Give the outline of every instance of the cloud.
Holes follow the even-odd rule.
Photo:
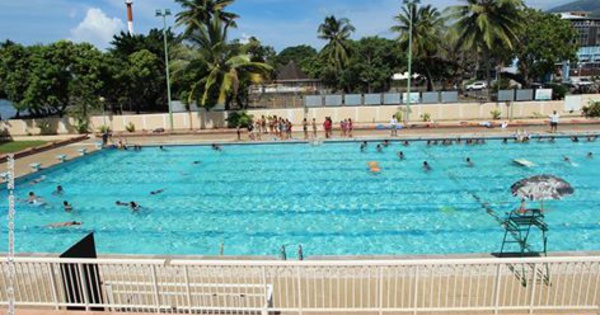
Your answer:
[[[125,24],[118,18],[109,18],[101,9],[95,8],[90,8],[82,22],[74,28],[70,30],[72,40],[76,42],[88,42],[103,50],[108,47],[113,35],[121,31]]]

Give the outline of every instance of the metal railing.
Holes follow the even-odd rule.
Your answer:
[[[80,259],[16,258],[15,294],[17,307],[77,308],[87,310],[103,309],[118,312],[198,313],[209,312],[267,313],[272,312],[298,313],[325,312],[375,312],[380,314],[392,312],[445,312],[449,311],[476,312],[524,311],[535,312],[570,310],[600,311],[600,257],[576,257],[418,260],[338,261],[221,261],[142,259]],[[0,278],[0,301],[6,306],[7,263],[2,261]]]

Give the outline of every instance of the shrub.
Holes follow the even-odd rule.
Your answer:
[[[564,85],[556,83],[551,83],[553,84],[549,84],[549,88],[553,89],[552,90],[552,99],[555,100],[563,100],[568,92],[568,87]]]
[[[129,122],[126,126],[126,129],[127,131],[132,133],[135,132],[135,124],[134,126],[133,122]]]
[[[86,119],[77,119],[76,122],[76,128],[77,132],[81,134],[88,133],[89,131],[89,121]]]
[[[492,114],[492,119],[495,120],[499,120],[501,117],[501,111],[499,109],[495,109],[490,112],[491,116]]]
[[[600,117],[600,100],[598,101],[590,100],[587,106],[583,107],[582,111],[584,116],[587,118]]]
[[[240,111],[238,112],[234,112],[229,114],[226,120],[227,120],[227,124],[228,128],[244,127],[248,126],[253,120],[253,115],[249,115],[244,111]]]
[[[110,127],[105,125],[103,125],[98,128],[100,133],[105,133],[109,131],[110,131]]]
[[[425,113],[421,115],[421,117],[424,123],[425,122],[430,122],[431,120],[431,114],[429,113]]]
[[[400,111],[397,111],[394,115],[397,121],[402,122],[403,120],[403,115],[402,111],[398,110]]]
[[[45,119],[43,119],[36,121],[36,123],[37,126],[40,130],[40,134],[45,135],[49,135],[56,134],[56,132],[55,128],[52,127],[52,125],[49,120]]]

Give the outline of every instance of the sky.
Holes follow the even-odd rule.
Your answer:
[[[325,44],[316,35],[317,28],[327,15],[349,18],[357,30],[353,38],[376,35],[390,37],[389,27],[393,24],[392,17],[399,12],[402,0],[238,0],[230,7],[230,11],[239,14],[238,28],[230,33],[230,37],[243,39],[252,36],[259,38],[264,44],[273,46],[278,52],[286,47],[305,44],[318,48]],[[108,47],[113,35],[126,30],[126,8],[124,0],[0,0],[0,42],[7,39],[24,44],[48,43],[63,39],[79,42],[88,41],[103,50]],[[136,33],[146,33],[152,28],[162,28],[162,20],[155,17],[155,10],[169,8],[175,14],[180,11],[179,5],[173,0],[134,0],[134,27]],[[543,9],[548,9],[571,1],[568,0],[525,0],[528,6]],[[459,0],[422,0],[422,4],[430,4],[441,9],[457,4]],[[167,22],[171,27],[174,23],[174,16],[169,16]]]

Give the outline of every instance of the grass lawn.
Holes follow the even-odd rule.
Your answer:
[[[46,141],[41,141],[35,140],[37,141],[14,141],[10,142],[0,143],[0,154],[10,153],[20,151],[24,149],[41,145],[42,145],[48,142]]]

